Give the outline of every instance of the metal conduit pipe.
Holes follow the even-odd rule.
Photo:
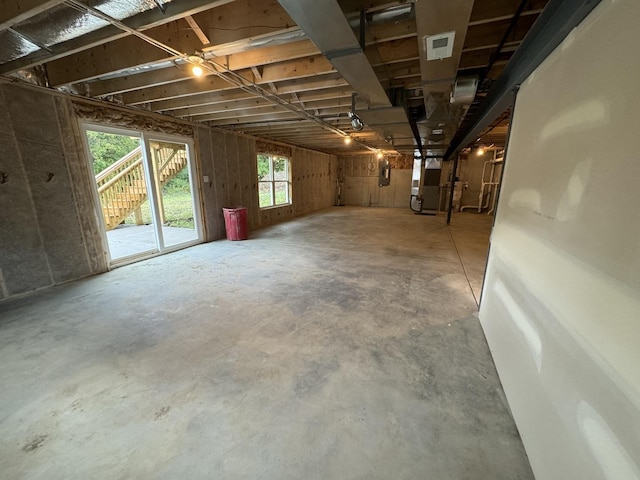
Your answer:
[[[190,56],[171,47],[139,31],[100,11],[77,0],[65,0],[65,4],[82,12],[90,14],[108,22],[114,26],[135,36],[173,56],[180,58],[193,65],[198,65],[244,91],[255,95],[275,105],[286,109],[303,119],[315,122],[323,128],[344,137],[349,136],[347,132],[331,125],[303,109],[293,104],[276,94],[272,93],[245,79],[225,66],[209,59],[198,62],[191,60]],[[357,139],[353,139],[353,142],[371,151],[377,151],[377,149]]]

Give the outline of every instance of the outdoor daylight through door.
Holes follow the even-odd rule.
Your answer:
[[[201,242],[202,235],[196,191],[193,187],[191,148],[189,141],[160,135],[85,125],[86,140],[96,184],[99,207],[109,251],[109,257],[112,264],[120,264]]]

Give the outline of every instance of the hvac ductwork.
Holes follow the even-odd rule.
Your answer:
[[[408,138],[413,138],[406,112],[404,106],[393,106],[367,58],[348,21],[336,0],[278,0],[281,5],[355,91],[359,98],[366,102],[369,108],[351,113],[360,118],[365,124],[387,140],[393,139],[395,144],[401,136],[403,142]],[[381,12],[378,12],[376,18],[380,18]]]

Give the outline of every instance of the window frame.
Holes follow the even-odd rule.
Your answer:
[[[275,208],[292,205],[292,193],[291,170],[291,160],[288,156],[282,155],[278,155],[265,152],[258,152],[256,155],[256,172],[258,172],[258,205],[260,209],[266,209]],[[274,179],[274,160],[281,159],[285,160],[285,164],[286,180],[278,179]],[[259,163],[261,159],[260,157],[267,157],[269,164],[269,170],[268,179],[264,180],[261,180],[258,170]],[[261,184],[268,184],[270,188],[271,203],[268,205],[263,206],[261,200]],[[280,184],[282,183],[286,183],[286,200],[282,203],[276,203],[276,184]]]

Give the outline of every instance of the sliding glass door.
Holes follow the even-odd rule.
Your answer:
[[[153,166],[156,192],[158,196],[157,201],[158,223],[161,227],[163,242],[166,247],[175,246],[187,242],[191,242],[198,239],[198,231],[196,227],[196,217],[192,182],[190,177],[188,145],[184,143],[155,140],[148,140],[149,154]]]
[[[173,250],[201,242],[202,232],[197,191],[194,184],[192,145],[189,139],[117,129],[92,125],[84,125],[85,136],[96,184],[96,193],[111,264],[121,264]]]

